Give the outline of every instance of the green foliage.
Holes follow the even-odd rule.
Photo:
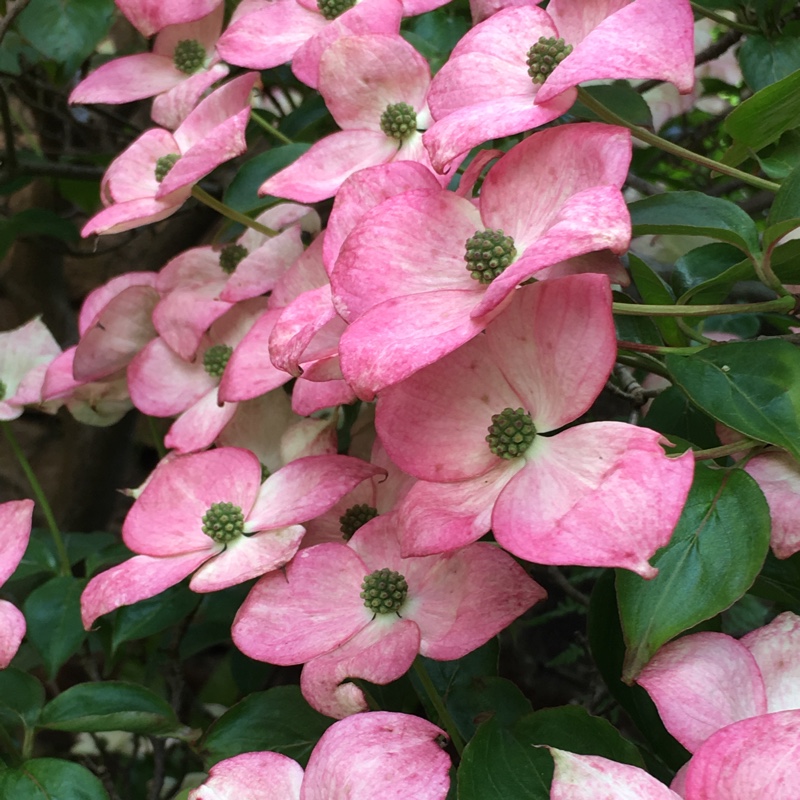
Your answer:
[[[783,35],[768,38],[756,35],[747,37],[738,51],[738,57],[743,76],[749,87],[756,92],[781,80],[800,68],[800,40],[798,36],[800,26],[796,23],[787,26]]]
[[[40,758],[27,761],[17,768],[0,770],[0,797],[16,800],[109,800],[101,781],[86,768],[78,764],[56,758]]]
[[[763,563],[769,546],[770,526],[769,510],[761,491],[753,479],[740,469],[722,470],[698,464],[688,499],[670,542],[650,560],[660,573],[653,579],[646,581],[633,573],[618,569],[616,581],[619,609],[627,650],[623,671],[623,680],[632,681],[660,647],[681,633],[727,609],[751,587]]]

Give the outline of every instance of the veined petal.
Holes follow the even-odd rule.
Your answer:
[[[396,615],[386,615],[386,619],[375,619],[340,646],[306,663],[301,674],[301,689],[306,700],[321,713],[340,719],[351,714],[367,711],[368,707],[361,689],[352,683],[342,683],[348,678],[359,678],[381,686],[399,678],[408,671],[419,651],[420,635],[418,626],[411,620],[401,619]]]
[[[283,572],[271,572],[258,581],[239,610],[232,626],[233,641],[242,652],[254,659],[280,665],[302,664],[339,646],[369,623],[372,616],[359,596],[361,584],[368,571],[356,553],[344,544],[328,543],[300,551]]]
[[[92,578],[81,595],[81,610],[84,629],[89,630],[98,617],[118,608],[151,598],[183,580],[205,561],[214,555],[213,550],[166,557],[136,556]]]
[[[8,601],[0,599],[0,670],[5,669],[9,664],[18,650],[26,632],[26,620],[21,611]]]
[[[202,71],[185,79],[173,88],[155,97],[152,104],[151,117],[156,124],[171,130],[177,129],[197,105],[204,93],[216,83],[228,76],[229,69],[226,65],[216,64],[209,69]]]
[[[115,203],[101,211],[89,219],[81,231],[81,236],[85,238],[93,234],[109,234],[122,232],[148,224],[160,221],[175,213],[191,194],[191,187],[184,187],[159,200],[148,197]]]
[[[763,679],[766,692],[767,711],[772,712],[800,708],[800,627],[800,618],[791,612],[783,612],[770,623],[742,637],[740,644],[746,647],[754,657]]]
[[[398,148],[398,142],[378,130],[343,130],[321,139],[289,166],[267,180],[259,189],[259,194],[284,197],[302,202],[316,202],[333,196],[345,179],[360,169],[389,161]]]
[[[164,440],[165,447],[184,453],[188,453],[204,449],[211,445],[236,412],[236,403],[220,403],[217,386],[213,388],[180,415],[172,425]]]
[[[714,632],[701,632],[670,642],[659,650],[636,679],[651,697],[667,730],[691,752],[695,752],[705,740],[718,730],[739,720],[766,713],[768,709],[764,684],[757,663],[744,645],[727,635]]]
[[[514,555],[536,563],[623,567],[650,579],[658,573],[647,560],[669,542],[691,485],[694,463],[691,453],[668,459],[659,443],[659,433],[619,422],[596,422],[570,428],[552,437],[537,437],[525,457],[528,462],[500,494],[491,521],[497,542]]]
[[[218,546],[202,531],[202,518],[214,503],[229,502],[241,508],[246,520],[260,486],[261,470],[258,460],[250,451],[237,448],[219,448],[212,451],[193,454],[163,462],[158,466],[126,517],[123,527],[123,540],[135,552],[155,556],[169,556],[192,551],[213,549]]]
[[[6,502],[0,505],[0,586],[6,582],[15,571],[27,548],[29,541],[32,524],[32,516],[34,508],[34,501],[30,499],[25,499]]]
[[[302,800],[362,800],[378,797],[390,798],[393,794],[415,800],[443,800],[448,792],[450,759],[439,743],[444,732],[433,724],[417,716],[388,712],[373,712],[349,717],[334,724],[324,733],[310,757],[302,790]]]
[[[301,378],[295,385],[292,394],[292,409],[299,415],[306,416],[326,408],[353,403],[358,398],[345,380],[308,380]]]
[[[190,588],[197,592],[209,592],[218,591],[262,575],[277,569],[290,561],[297,551],[306,530],[300,524],[284,528],[266,531],[250,536],[240,536],[227,544],[225,550],[199,568],[190,581]]]
[[[219,0],[144,0],[118,0],[117,5],[120,10],[127,18],[145,37],[149,37],[167,26],[195,21],[207,15],[219,4]]]
[[[620,763],[598,756],[576,754],[553,748],[549,748],[555,762],[555,770],[550,796],[552,800],[601,800],[605,797],[609,800],[680,800],[680,796],[638,767]]]
[[[370,477],[383,474],[383,469],[354,457],[339,455],[321,455],[301,458],[291,462],[269,477],[262,485],[245,526],[246,532],[283,527],[307,521],[330,509],[338,500],[360,483]]]
[[[602,79],[661,79],[675,84],[682,93],[689,93],[694,85],[694,17],[688,0],[636,0],[610,15],[588,34],[548,77],[537,95],[536,103],[549,102],[562,92],[584,81]]]
[[[612,298],[608,279],[601,275],[579,275],[550,280],[523,287],[514,293],[513,300],[499,317],[488,326],[485,339],[486,359],[493,362],[520,399],[520,403],[531,416],[538,434],[555,430],[576,419],[589,409],[606,384],[616,358],[616,335],[611,308]],[[472,394],[489,385],[486,381],[472,383]],[[498,406],[493,413],[500,412],[504,406]]]
[[[188,800],[241,800],[244,796],[250,800],[300,800],[300,794],[304,773],[302,768],[295,760],[276,752],[265,751],[245,753],[220,761],[210,769],[208,778],[198,787],[189,792]]]

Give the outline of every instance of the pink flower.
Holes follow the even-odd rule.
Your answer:
[[[170,129],[177,128],[195,106],[205,91],[228,74],[228,68],[220,63],[214,47],[222,27],[224,4],[219,4],[206,16],[194,21],[166,27],[156,36],[152,52],[122,57],[106,63],[92,73],[73,90],[68,101],[72,103],[97,103],[120,104],[155,96],[151,117],[158,125]]]
[[[435,123],[423,138],[436,168],[445,170],[455,157],[488,140],[516,134],[550,122],[565,113],[576,100],[576,86],[585,81],[601,79],[651,78],[671,81],[684,93],[691,91],[694,82],[693,13],[687,0],[551,0],[546,11],[531,4],[502,9],[464,35],[432,83],[430,102]]]
[[[721,633],[703,632],[683,637],[662,647],[635,680],[647,690],[655,703],[667,730],[692,753],[715,732],[739,720],[775,712],[800,708],[800,618],[789,611],[778,616],[769,624],[746,635],[739,640]]]
[[[398,0],[318,0],[245,0],[237,10],[228,29],[219,41],[218,50],[228,63],[255,69],[268,69],[290,61],[295,75],[312,88],[316,88],[319,82],[320,60],[325,49],[342,36],[369,34],[397,35],[405,6]],[[421,13],[441,5],[441,0],[407,0],[409,5],[421,9],[412,13]]]
[[[349,36],[338,40],[325,50],[320,61],[319,89],[334,119],[342,130],[320,140],[288,167],[266,180],[259,193],[309,202],[316,202],[333,196],[347,177],[363,168],[393,161],[416,161],[431,167],[420,132],[428,127],[430,118],[426,100],[430,79],[428,62],[400,36],[371,35]]]
[[[91,579],[81,598],[83,624],[88,630],[99,615],[156,595],[194,573],[189,587],[196,592],[214,592],[284,566],[296,552],[305,531],[301,523],[324,512],[355,485],[378,472],[378,468],[346,456],[318,456],[295,460],[261,482],[261,464],[252,452],[235,448],[221,448],[163,461],[155,470],[126,517],[122,535],[126,545],[138,555]]]
[[[673,459],[664,455],[657,432],[618,422],[596,422],[565,428],[587,411],[605,385],[617,353],[608,278],[598,275],[575,275],[523,287],[483,335],[380,395],[375,426],[389,455],[404,471],[423,479],[412,487],[399,509],[404,553],[425,554],[463,546],[492,529],[498,543],[515,555],[536,563],[624,567],[649,578],[658,573],[646,560],[669,541],[692,481],[694,462],[690,452]]]
[[[573,124],[536,133],[512,149],[490,169],[481,189],[479,210],[470,199],[444,190],[417,190],[391,197],[364,215],[343,244],[331,278],[337,311],[351,324],[340,340],[342,371],[359,396],[366,399],[447,354],[482,331],[491,319],[499,314],[519,284],[544,270],[621,271],[618,261],[607,254],[584,255],[608,248],[618,254],[627,248],[630,238],[630,220],[620,189],[626,177],[631,152],[630,137],[625,129],[599,124]],[[493,245],[503,253],[484,270],[481,254]]]
[[[61,349],[40,318],[35,318],[29,322],[13,330],[0,333],[0,420],[12,420],[22,415],[25,405],[42,403],[42,387],[47,367],[61,353]]]
[[[351,717],[334,723],[323,735],[312,751],[305,773],[299,764],[286,756],[273,752],[246,753],[217,763],[203,784],[189,793],[189,800],[238,800],[243,797],[253,800],[372,800],[376,797],[406,797],[415,800],[444,800],[448,792],[450,759],[439,744],[446,739],[443,731],[426,720],[405,714],[386,712],[372,712]]]
[[[223,162],[243,153],[246,149],[244,134],[250,111],[250,93],[258,77],[257,73],[246,73],[222,86],[206,98],[193,110],[173,133],[158,127],[144,132],[134,143],[111,163],[102,181],[101,194],[107,208],[88,220],[82,231],[83,236],[123,231],[166,218],[176,211],[190,196],[192,185]]]
[[[119,9],[126,17],[145,37],[149,37],[168,26],[189,23],[206,16],[221,4],[221,0],[116,0],[116,4]]]
[[[23,556],[27,547],[31,530],[34,501],[27,499],[0,504],[0,587],[10,578]],[[0,600],[0,669],[5,669],[16,653],[25,634],[26,624],[23,614],[12,604],[5,600]]]
[[[378,516],[358,529],[348,543],[324,543],[300,552],[282,574],[265,575],[252,590],[235,618],[232,633],[235,644],[249,657],[280,665],[304,664],[300,686],[308,702],[323,713],[340,718],[368,708],[360,688],[345,679],[357,677],[382,685],[398,678],[409,669],[417,653],[439,660],[458,659],[484,643],[546,595],[506,553],[490,544],[478,543],[451,553],[423,558],[402,558],[396,535],[396,517],[391,514]]]

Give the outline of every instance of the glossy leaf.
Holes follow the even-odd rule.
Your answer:
[[[686,292],[691,292],[693,302],[701,304],[720,303],[725,299],[733,283],[740,279],[735,272],[730,272],[732,267],[739,265],[739,274],[747,276],[752,272],[752,263],[748,260],[743,261],[741,251],[732,245],[724,243],[712,243],[693,249],[677,260],[671,278],[671,283],[677,295],[681,298]],[[729,281],[718,281],[723,276],[729,272]],[[707,290],[699,289],[704,285],[710,286]]]
[[[649,128],[653,128],[653,121],[650,108],[639,92],[632,88],[628,82],[620,81],[608,85],[586,86],[585,91],[595,99],[631,124]],[[570,114],[582,120],[595,121],[601,121],[599,117],[578,100],[570,110]]]
[[[272,750],[293,758],[304,766],[315,744],[334,720],[320,714],[309,706],[303,697],[298,686],[279,686],[266,691],[252,694],[231,708],[210,726],[200,744],[207,766],[212,766],[219,761],[246,752],[261,750]]]
[[[79,648],[87,635],[81,622],[80,605],[80,596],[86,584],[86,579],[78,579],[71,576],[58,576],[37,588],[29,595],[24,604],[24,612],[27,623],[27,638],[39,651],[50,678],[54,678],[59,669]]]
[[[166,701],[144,686],[124,682],[109,681],[102,683],[84,683],[69,688],[45,706],[40,721],[40,726],[50,729],[77,732],[93,732],[117,730],[155,735],[171,733],[180,729],[180,724],[173,710]]]
[[[663,434],[668,438],[677,436],[702,449],[719,446],[720,442],[716,433],[714,420],[691,403],[683,392],[676,387],[672,386],[666,389],[653,400],[643,421],[644,425]]]
[[[644,261],[630,252],[628,259],[630,273],[644,303],[649,304],[670,305],[675,303],[675,298],[672,292],[660,276]],[[660,330],[665,342],[672,346],[684,346],[686,343],[684,335],[677,326],[674,319],[669,317],[656,317],[653,321]]]
[[[714,469],[698,463],[693,484],[684,509],[670,543],[650,560],[660,571],[656,578],[646,581],[633,573],[621,570],[617,572],[616,583],[620,615],[627,651],[623,671],[623,680],[631,682],[660,647],[681,633],[727,609],[751,587],[764,561],[769,546],[770,516],[766,500],[754,480],[741,469]]]
[[[489,719],[496,718],[501,725],[509,726],[519,718],[532,711],[531,702],[513,682],[501,677],[474,678],[469,685],[456,687],[446,698],[447,708],[465,740],[472,739],[479,725]]]
[[[45,701],[45,691],[41,683],[33,676],[11,667],[0,671],[0,712],[7,712],[15,716],[17,721],[29,729],[35,724]]]
[[[79,764],[64,760],[52,758],[39,758],[26,761],[19,767],[0,771],[0,798],[7,800],[108,800],[108,795],[100,780],[87,769]]]
[[[763,236],[763,240],[765,249],[794,229],[800,227],[800,167],[798,167],[784,180],[777,194],[767,217],[767,227]]]
[[[800,351],[786,341],[767,341],[726,343],[707,348],[694,355],[684,357],[668,356],[665,362],[676,383],[697,406],[722,423],[748,436],[786,448],[796,458],[800,458]]]
[[[757,229],[749,215],[732,202],[693,191],[661,193],[629,204],[634,235],[653,234],[682,234],[696,236],[707,236],[717,240],[730,243],[747,253],[757,253],[759,249]]]
[[[745,81],[752,90],[758,91],[786,77],[800,68],[800,42],[795,24],[792,31],[786,29],[782,35],[768,38],[757,35],[747,36],[737,54]]]
[[[800,613],[800,554],[796,554],[787,559],[778,559],[770,552],[767,556],[764,566],[751,590],[751,594],[777,602],[796,613]]]

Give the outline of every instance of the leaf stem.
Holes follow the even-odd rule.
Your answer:
[[[694,460],[705,460],[714,459],[765,445],[764,441],[759,441],[747,438],[745,438],[732,443],[714,448],[693,451]]]
[[[231,220],[237,222],[258,232],[268,236],[277,236],[278,232],[231,208],[215,198],[198,185],[192,186],[192,196],[199,201]]]
[[[692,355],[704,349],[703,345],[684,347],[660,346],[622,340],[618,340],[617,343],[618,348],[657,355]]]
[[[271,124],[254,111],[251,111],[251,119],[259,125],[264,130],[277,139],[288,145],[294,144],[293,140],[286,136]]]
[[[741,23],[736,20],[731,20],[726,17],[695,2],[689,2],[694,12],[727,27],[740,31],[743,33],[757,34],[761,31],[756,27],[745,23]]]
[[[71,575],[71,568],[65,545],[51,507],[40,483],[9,425],[6,421],[1,421],[0,425],[7,440],[31,487],[42,510],[53,539],[59,564],[59,570],[58,574],[67,576]]]
[[[705,167],[712,171],[728,175],[757,188],[774,192],[779,190],[780,184],[754,176],[682,147],[626,120],[598,101],[584,89],[579,86],[578,91],[578,99],[588,108],[608,123],[625,127],[631,131],[632,135],[641,141],[656,147],[664,151]]]
[[[465,743],[435,686],[432,681],[425,666],[418,656],[413,663],[414,672],[425,690],[452,742],[460,757],[463,753]]]
[[[626,303],[612,303],[612,309],[615,314],[635,316],[663,316],[686,317],[699,317],[723,314],[752,313],[791,313],[795,306],[795,298],[791,296],[784,296],[774,300],[752,303],[700,305],[687,306],[681,305],[657,305]]]

